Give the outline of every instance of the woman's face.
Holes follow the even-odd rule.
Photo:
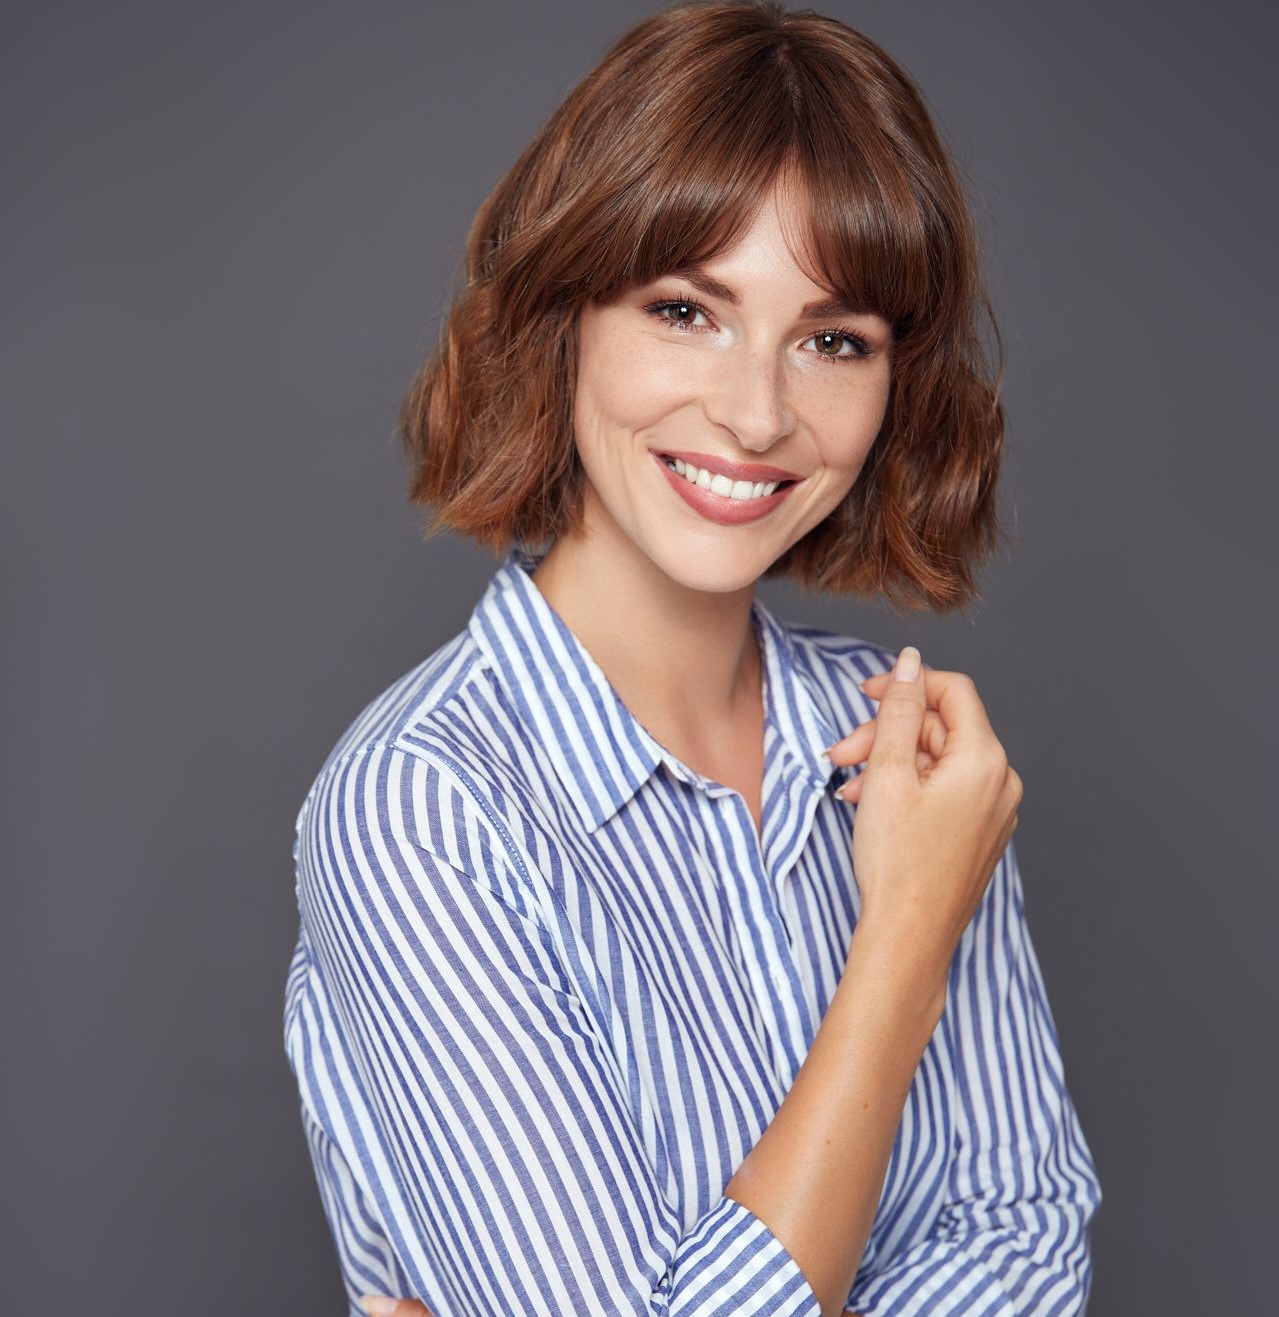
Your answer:
[[[777,207],[792,204],[776,191],[737,245],[696,270],[632,289],[614,303],[584,307],[579,324],[579,365],[574,417],[577,448],[587,479],[587,524],[595,530],[620,532],[670,577],[693,589],[722,592],[749,586],[786,550],[837,508],[856,480],[884,417],[890,386],[890,326],[881,316],[813,305],[830,299],[796,264],[785,243]],[[794,231],[801,217],[790,214],[787,225]]]

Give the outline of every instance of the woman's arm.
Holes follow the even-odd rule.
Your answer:
[[[941,1017],[945,996],[945,966],[940,966],[937,978],[902,974],[902,961],[893,942],[882,939],[872,921],[861,921],[854,932],[844,972],[807,1055],[782,1105],[724,1191],[762,1218],[784,1240],[818,1294],[823,1314],[842,1314],[874,1218],[903,1107],[922,1055]]]
[[[876,718],[862,724],[830,753],[834,763],[868,762],[852,793],[860,801],[853,836],[853,861],[862,902],[843,977],[801,1070],[781,1107],[726,1189],[771,1225],[807,1274],[826,1315],[861,1306],[852,1292],[880,1198],[904,1104],[924,1052],[942,1018],[955,948],[988,890],[993,871],[1015,828],[1022,783],[1007,761],[971,679],[961,673],[921,670],[917,649],[906,647],[893,671],[862,685],[880,703]],[[925,1304],[908,1293],[892,1311],[895,1317],[967,1313],[993,1317],[984,1300]]]

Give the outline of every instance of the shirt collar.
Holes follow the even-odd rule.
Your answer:
[[[587,830],[594,831],[627,802],[662,762],[676,776],[705,788],[716,785],[674,758],[629,711],[597,663],[534,583],[531,576],[542,556],[518,545],[510,549],[473,611],[467,626],[526,724],[533,729]],[[815,786],[825,787],[836,771],[821,754],[837,737],[828,706],[798,656],[788,628],[756,597],[751,606],[765,664],[766,716],[774,721],[786,753]]]

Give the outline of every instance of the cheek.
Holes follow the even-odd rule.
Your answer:
[[[818,406],[810,413],[823,465],[854,477],[859,473],[882,426],[886,410],[889,390],[886,380],[874,380],[838,401],[837,405],[829,402]]]
[[[636,430],[655,424],[695,394],[691,373],[665,345],[641,338],[603,333],[593,337],[589,346],[580,356],[576,403],[577,421],[584,429],[605,428]]]

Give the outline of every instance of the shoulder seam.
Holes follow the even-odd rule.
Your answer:
[[[441,708],[457,698],[467,685],[490,669],[486,654],[472,641],[473,652],[460,667],[447,687],[432,698],[430,706],[431,711]],[[406,710],[395,725],[395,738],[402,737],[411,727],[419,725],[423,721],[420,716],[424,705],[420,700]]]
[[[517,874],[534,909],[542,911],[543,902],[549,900],[557,910],[557,919],[567,919],[567,912],[559,895],[549,882],[536,884],[506,824],[494,810],[468,771],[452,757],[436,752],[432,755],[415,746],[392,746],[402,753],[413,756],[454,778],[461,788],[485,817],[513,869]],[[560,936],[548,928],[547,932],[556,937]],[[542,912],[542,919],[548,917]]]
[[[402,753],[409,754],[453,776],[484,815],[495,833],[501,840],[502,846],[513,866],[530,892],[534,890],[531,876],[505,824],[491,807],[467,770],[457,761],[436,751],[432,754],[424,753],[421,747],[414,746],[396,746]]]
[[[328,763],[316,777],[306,795],[302,808],[305,809],[315,794],[334,773],[361,756],[377,749],[400,749],[394,742],[379,738],[361,745],[345,753]]]
[[[486,801],[468,772],[457,762],[437,751],[429,753],[419,746],[399,744],[398,733],[396,739],[378,738],[344,754],[328,766],[315,780],[303,806],[304,810],[314,795],[334,773],[362,756],[378,750],[386,750],[414,758],[444,772],[455,780],[464,792],[481,811],[501,843],[502,850],[530,894],[540,894],[505,824]],[[556,894],[548,890],[554,900]]]

